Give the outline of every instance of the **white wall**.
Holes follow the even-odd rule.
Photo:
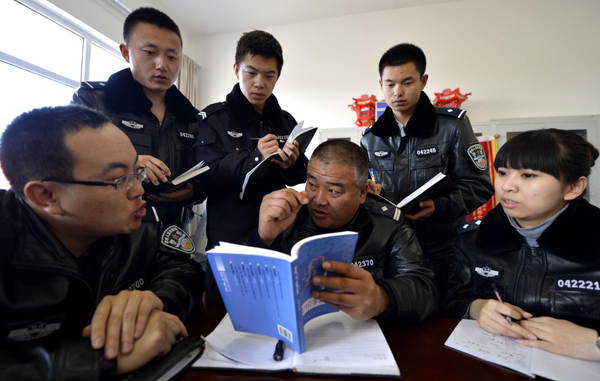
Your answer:
[[[428,58],[429,83],[426,90],[432,98],[434,91],[457,87],[474,94],[464,105],[474,123],[499,118],[600,114],[600,102],[596,92],[600,89],[600,51],[598,41],[600,37],[600,1],[594,0],[465,0],[457,2],[437,4],[280,26],[256,26],[274,34],[283,46],[285,62],[282,75],[275,91],[282,105],[298,119],[322,127],[347,127],[353,125],[355,115],[347,106],[353,97],[366,93],[381,96],[378,81],[377,63],[382,53],[396,43],[411,41],[423,48]],[[223,100],[236,81],[232,69],[236,41],[243,31],[193,39],[194,49],[188,52],[202,67],[202,104]]]

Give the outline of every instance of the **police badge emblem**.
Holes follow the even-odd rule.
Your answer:
[[[390,154],[389,153],[388,151],[375,151],[374,154],[375,157],[380,158],[386,157]]]
[[[179,227],[175,225],[170,225],[163,233],[161,239],[161,243],[165,246],[178,251],[188,254],[192,255],[195,251],[195,245],[186,232]]]
[[[228,130],[227,133],[230,137],[235,138],[241,138],[243,135],[243,133],[238,131],[234,131]]]
[[[478,170],[484,171],[488,169],[486,156],[483,147],[478,143],[468,146],[466,151],[469,158]]]

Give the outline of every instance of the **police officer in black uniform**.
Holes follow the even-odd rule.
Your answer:
[[[432,271],[425,264],[425,259],[414,233],[394,206],[367,199],[368,159],[359,146],[351,142],[342,140],[330,140],[317,147],[313,153],[308,167],[306,188],[304,192],[286,189],[273,192],[264,197],[261,205],[258,233],[261,242],[280,251],[289,253],[294,244],[303,239],[314,235],[348,230],[358,232],[358,241],[352,264],[330,261],[325,262],[324,269],[340,275],[312,278],[315,285],[344,290],[342,292],[313,291],[313,297],[337,307],[355,319],[363,320],[373,318],[395,322],[418,322],[429,316],[437,308],[437,292]]]
[[[600,360],[600,341],[596,329],[600,328],[600,260],[597,235],[600,221],[600,209],[582,198],[593,165],[598,156],[597,149],[573,132],[555,129],[524,132],[505,143],[499,151],[494,164],[496,170],[495,187],[500,204],[482,220],[464,225],[457,240],[460,264],[459,272],[452,279],[458,286],[458,291],[447,308],[455,317],[465,316],[478,320],[481,327],[490,332],[522,339],[521,343],[560,354],[592,360]]]
[[[211,167],[207,203],[207,224],[208,248],[215,246],[220,241],[244,243],[256,228],[261,197],[274,190],[304,182],[307,159],[299,153],[297,143],[284,143],[296,123],[291,114],[281,109],[276,97],[272,93],[281,72],[283,61],[281,46],[271,34],[263,31],[253,31],[244,34],[237,43],[234,70],[239,82],[227,96],[226,101],[210,105],[202,111],[204,118],[201,124],[196,145],[196,160],[204,161]],[[253,175],[253,189],[240,196],[246,174],[264,159],[276,152],[281,160],[268,161],[266,170]]]
[[[383,55],[379,64],[380,84],[388,106],[383,114],[362,136],[361,145],[368,153],[371,167],[376,185],[372,185],[372,190],[378,192],[377,185],[381,186],[381,194],[395,203],[399,202],[438,173],[442,172],[450,178],[452,185],[441,193],[435,194],[419,203],[420,211],[405,216],[412,225],[424,251],[431,261],[441,290],[445,290],[449,268],[453,263],[452,245],[458,228],[464,220],[465,216],[487,201],[493,193],[489,178],[486,159],[483,149],[476,139],[464,110],[433,107],[423,90],[429,77],[425,73],[426,59],[422,49],[407,43],[394,46]]]
[[[182,54],[182,41],[179,29],[170,17],[154,8],[139,8],[128,15],[125,21],[123,34],[125,43],[120,45],[121,53],[131,67],[112,74],[107,82],[84,82],[74,95],[73,103],[82,104],[101,111],[110,117],[113,123],[124,131],[130,138],[140,156],[140,163],[146,167],[149,183],[145,184],[147,198],[150,206],[154,206],[164,227],[174,224],[180,224],[183,206],[190,203],[196,190],[196,199],[201,199],[198,181],[172,193],[154,193],[151,184],[158,185],[182,173],[194,165],[193,145],[198,129],[198,112],[182,93],[173,85],[179,73]],[[148,213],[148,218],[155,218],[153,211]]]

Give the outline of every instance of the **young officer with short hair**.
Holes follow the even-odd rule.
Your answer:
[[[476,138],[464,110],[434,107],[423,90],[427,84],[426,59],[422,50],[415,45],[404,43],[393,47],[384,53],[379,62],[380,85],[388,106],[382,116],[366,130],[361,140],[361,145],[368,153],[375,180],[382,188],[382,195],[397,203],[422,185],[439,172],[445,173],[453,184],[451,188],[419,203],[421,210],[414,214],[405,216],[413,227],[424,252],[432,263],[442,295],[446,289],[446,280],[451,267],[454,263],[452,246],[458,226],[465,220],[465,216],[487,201],[493,193],[489,179],[487,163],[483,149]]]
[[[196,144],[196,159],[205,161],[211,168],[209,172],[207,210],[208,219],[207,224],[208,248],[215,246],[219,241],[245,242],[256,228],[260,201],[265,194],[288,185],[294,185],[305,181],[306,158],[299,153],[297,143],[283,143],[296,124],[296,120],[287,112],[281,109],[273,90],[281,74],[283,63],[282,49],[278,41],[270,33],[256,30],[243,34],[237,45],[233,68],[239,82],[227,96],[226,101],[210,105],[203,110],[204,117]],[[281,160],[272,160],[261,178],[255,178],[254,183],[258,185],[253,193],[246,192],[243,199],[239,199],[245,175],[265,158],[277,152]]]
[[[106,82],[84,82],[74,95],[73,102],[99,110],[108,115],[113,123],[129,136],[139,155],[140,164],[146,167],[149,182],[155,185],[175,177],[195,165],[193,146],[198,128],[198,111],[174,85],[181,67],[182,51],[182,41],[179,28],[169,16],[154,8],[138,8],[128,15],[124,23],[123,33],[124,43],[120,45],[121,54],[131,67],[112,74]],[[183,206],[192,202],[195,190],[197,199],[201,199],[200,184],[189,183],[184,189],[169,193],[147,195],[150,206],[154,206],[165,228],[173,224],[180,225]],[[155,217],[149,212],[148,217]]]

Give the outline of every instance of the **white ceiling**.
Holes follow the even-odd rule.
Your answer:
[[[187,34],[192,36],[232,32],[267,26],[286,24],[378,11],[431,4],[449,2],[459,0],[154,0],[158,7],[174,19]],[[131,3],[125,0],[124,3]]]

